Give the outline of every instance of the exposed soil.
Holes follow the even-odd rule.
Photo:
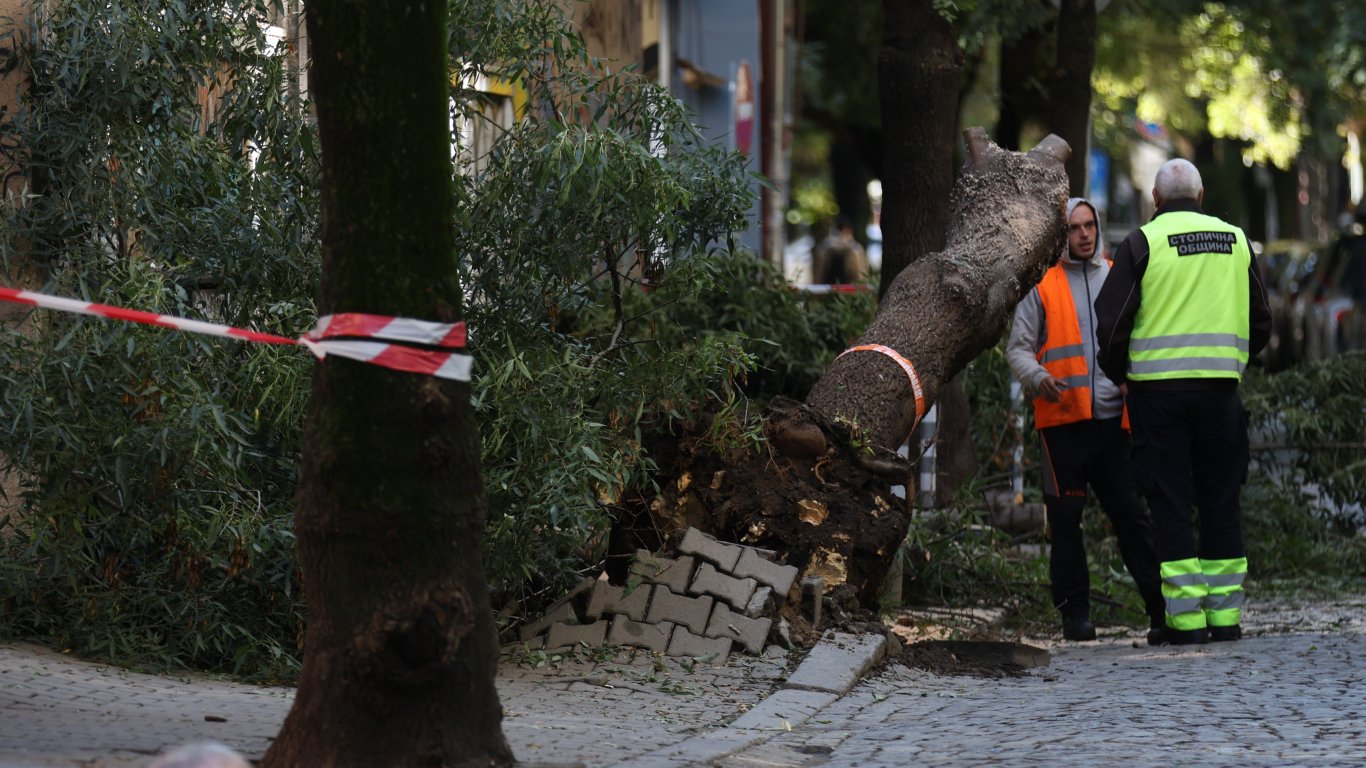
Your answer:
[[[900,664],[946,676],[956,675],[995,678],[1023,675],[1031,669],[1046,666],[1050,660],[1049,651],[1021,643],[990,641],[933,640],[912,643],[905,646],[896,660]]]
[[[610,549],[619,564],[638,548],[660,551],[671,548],[690,526],[722,539],[774,551],[778,560],[797,566],[802,576],[823,577],[827,594],[843,584],[850,584],[859,603],[873,607],[894,552],[905,536],[909,521],[903,501],[888,493],[893,482],[905,482],[905,475],[894,481],[884,474],[889,467],[904,473],[906,465],[893,454],[878,457],[874,449],[853,447],[859,438],[796,401],[778,399],[765,414],[763,443],[749,441],[722,453],[715,446],[729,442],[715,418],[706,418],[648,447],[659,467],[659,494],[652,499],[642,499],[620,511]],[[800,578],[787,598],[788,605],[800,605]],[[883,474],[873,471],[868,464],[881,466]]]

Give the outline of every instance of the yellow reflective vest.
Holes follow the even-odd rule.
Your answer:
[[[1156,218],[1141,228],[1149,248],[1148,262],[1140,283],[1141,298],[1129,344],[1129,380],[1143,380],[1241,378],[1249,359],[1249,303],[1248,272],[1252,257],[1246,236],[1241,229],[1209,215],[1189,211],[1175,211]]]

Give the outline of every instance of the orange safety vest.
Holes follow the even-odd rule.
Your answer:
[[[1057,402],[1050,402],[1042,396],[1034,398],[1035,424],[1038,429],[1092,419],[1091,367],[1094,363],[1092,354],[1082,338],[1075,305],[1064,266],[1060,263],[1048,270],[1037,287],[1043,308],[1045,324],[1045,340],[1035,357],[1051,376],[1067,384]],[[1129,430],[1127,406],[1123,410],[1123,428]]]

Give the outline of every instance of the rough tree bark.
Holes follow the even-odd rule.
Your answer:
[[[953,153],[964,59],[956,32],[929,0],[884,0],[884,43],[879,60],[879,93],[882,105],[884,132],[884,202],[883,213],[884,259],[879,288],[882,297],[902,269],[926,255],[943,248],[953,179]],[[976,472],[966,392],[961,375],[941,392],[938,415],[937,506],[939,493],[952,495],[963,480]]]
[[[1063,0],[1059,13],[1057,33],[1057,54],[1055,76],[1050,95],[1050,129],[1074,149],[1066,164],[1072,196],[1084,196],[1087,186],[1087,172],[1090,105],[1092,98],[1091,79],[1095,57],[1096,13],[1095,0]]]
[[[975,128],[965,132],[968,159],[953,192],[946,248],[904,268],[890,287],[870,328],[853,346],[881,344],[912,363],[923,391],[923,408],[933,402],[950,380],[981,352],[998,341],[1017,302],[1055,260],[1065,240],[1063,209],[1068,190],[1063,168],[1070,149],[1066,143],[1052,134],[1027,154],[1009,153],[990,142],[983,130]],[[892,357],[875,351],[858,351],[838,358],[809,394],[807,404],[825,416],[853,423],[873,447],[892,452],[908,438],[917,420],[916,396],[908,376]],[[906,528],[903,524],[892,541],[850,541],[847,551],[839,553],[845,561],[881,557],[882,563],[861,563],[856,570],[865,581],[854,585],[865,605],[874,597]]]
[[[262,764],[267,767],[492,766],[512,764],[512,753],[501,731],[501,709],[495,687],[497,644],[482,567],[483,500],[478,447],[468,384],[397,372],[332,358],[317,367],[308,410],[295,525],[308,609],[302,675],[293,707]],[[319,296],[319,313],[358,312],[452,322],[462,318],[452,235],[445,3],[390,4],[358,0],[309,0],[306,19],[313,52],[311,79],[323,149],[323,278]]]
[[[963,56],[952,27],[935,9],[932,0],[891,0],[883,3],[884,40],[877,64],[883,128],[883,206],[881,223],[884,245],[879,295],[884,295],[897,275],[908,265],[943,246],[954,173],[952,157]]]

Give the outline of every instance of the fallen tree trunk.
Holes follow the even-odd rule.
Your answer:
[[[650,503],[650,526],[668,538],[693,526],[722,538],[772,549],[807,575],[823,576],[828,591],[845,583],[864,607],[875,607],[880,588],[909,527],[908,505],[890,494],[892,484],[913,487],[909,463],[894,452],[912,432],[919,415],[948,381],[982,351],[997,343],[1016,304],[1056,259],[1065,242],[1064,207],[1069,190],[1063,166],[1069,152],[1068,144],[1051,135],[1027,155],[1003,150],[991,143],[980,128],[965,132],[969,158],[953,191],[947,247],[904,268],[889,288],[868,331],[819,380],[805,403],[776,400],[766,414],[764,448],[722,457],[703,447],[704,439],[683,439],[667,461],[661,461],[661,493]]]
[[[919,380],[921,410],[935,400],[940,389],[982,351],[997,343],[1016,304],[1056,259],[1067,237],[1063,210],[1068,192],[1063,165],[1070,151],[1067,144],[1052,134],[1027,154],[1004,151],[993,144],[979,127],[965,131],[969,158],[953,193],[946,249],[916,261],[898,275],[882,300],[877,317],[853,348],[877,345],[891,350],[910,362]],[[887,353],[864,351],[839,357],[810,393],[807,403],[830,416],[856,423],[875,445],[894,450],[906,440],[918,419],[915,391],[901,365]]]

